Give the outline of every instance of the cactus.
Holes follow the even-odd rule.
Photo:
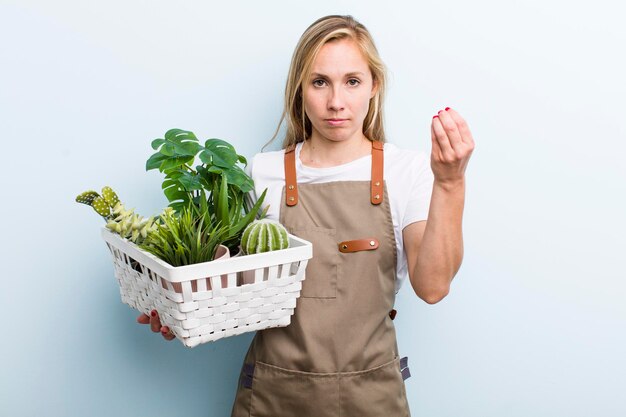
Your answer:
[[[284,226],[278,222],[266,219],[252,221],[246,228],[243,233],[241,243],[243,251],[247,254],[261,253],[270,251],[284,249],[288,247],[289,243],[287,232]]]
[[[100,215],[107,221],[106,228],[137,244],[142,243],[152,231],[156,230],[159,226],[153,217],[146,219],[144,217],[134,213],[134,209],[127,210],[119,199],[117,195],[111,187],[105,186],[102,190],[102,195],[90,190],[82,193],[75,198],[77,202],[89,205]]]
[[[82,203],[91,206],[95,198],[99,196],[97,192],[90,190],[82,193],[76,197],[76,202]]]
[[[116,194],[110,187],[106,186],[102,190],[102,196],[95,191],[91,190],[83,192],[76,197],[75,201],[83,204],[90,205],[99,214],[106,219],[111,218],[112,210],[119,201],[119,199]]]
[[[103,197],[109,205],[111,207],[115,207],[116,204],[120,201],[116,193],[109,186],[105,186],[102,190],[102,195]]]
[[[111,208],[104,198],[100,196],[97,196],[93,201],[91,205],[96,212],[105,218],[110,216],[111,214]]]

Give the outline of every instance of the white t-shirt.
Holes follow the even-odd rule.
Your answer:
[[[402,230],[409,224],[427,219],[434,178],[430,165],[429,157],[425,152],[401,149],[391,143],[384,143],[384,179],[386,184],[397,249],[397,268],[396,293],[408,276],[406,255],[404,250]],[[284,173],[284,150],[256,154],[248,164],[247,171],[254,181],[256,191],[251,195],[254,200],[267,188],[267,193],[262,207],[269,205],[267,217],[274,220],[279,220],[281,193],[285,182]],[[297,143],[296,148],[296,165],[297,181],[302,184],[341,181],[369,181],[371,177],[371,155],[365,156],[345,164],[324,168],[314,168],[303,165],[299,157],[302,143]]]

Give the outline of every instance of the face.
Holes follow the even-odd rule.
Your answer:
[[[305,111],[312,124],[312,140],[336,141],[358,141],[363,139],[363,123],[368,111],[369,101],[374,96],[376,91],[368,64],[355,42],[350,39],[342,39],[326,43],[320,50],[313,64],[310,77],[303,87]]]

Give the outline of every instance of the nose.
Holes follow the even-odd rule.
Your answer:
[[[339,86],[336,86],[330,90],[328,101],[328,106],[329,110],[337,112],[343,110],[345,106],[343,94]]]

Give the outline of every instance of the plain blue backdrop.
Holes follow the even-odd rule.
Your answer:
[[[188,349],[176,341],[168,343],[135,322],[136,312],[121,303],[109,253],[99,234],[101,219],[73,198],[82,191],[111,185],[129,206],[146,215],[158,213],[167,203],[160,190],[161,174],[143,170],[153,140],[172,127],[193,130],[200,138],[218,137],[228,140],[249,158],[272,136],[280,115],[285,78],[293,48],[304,29],[317,18],[330,13],[351,13],[370,28],[391,74],[386,114],[388,138],[401,147],[430,151],[430,117],[447,105],[456,109],[469,121],[477,146],[468,169],[464,225],[465,258],[448,297],[432,307],[419,299],[407,284],[398,295],[396,323],[401,354],[408,356],[413,377],[406,381],[412,415],[433,417],[626,416],[625,306],[624,242],[626,203],[624,44],[623,7],[607,0],[591,3],[561,0],[506,2],[492,0],[431,2],[319,1],[312,3],[288,2],[114,1],[104,2],[3,0],[0,4],[0,128],[3,158],[0,180],[3,282],[0,292],[2,319],[0,410],[1,416],[228,416],[232,404],[240,365],[252,335],[244,335]]]

